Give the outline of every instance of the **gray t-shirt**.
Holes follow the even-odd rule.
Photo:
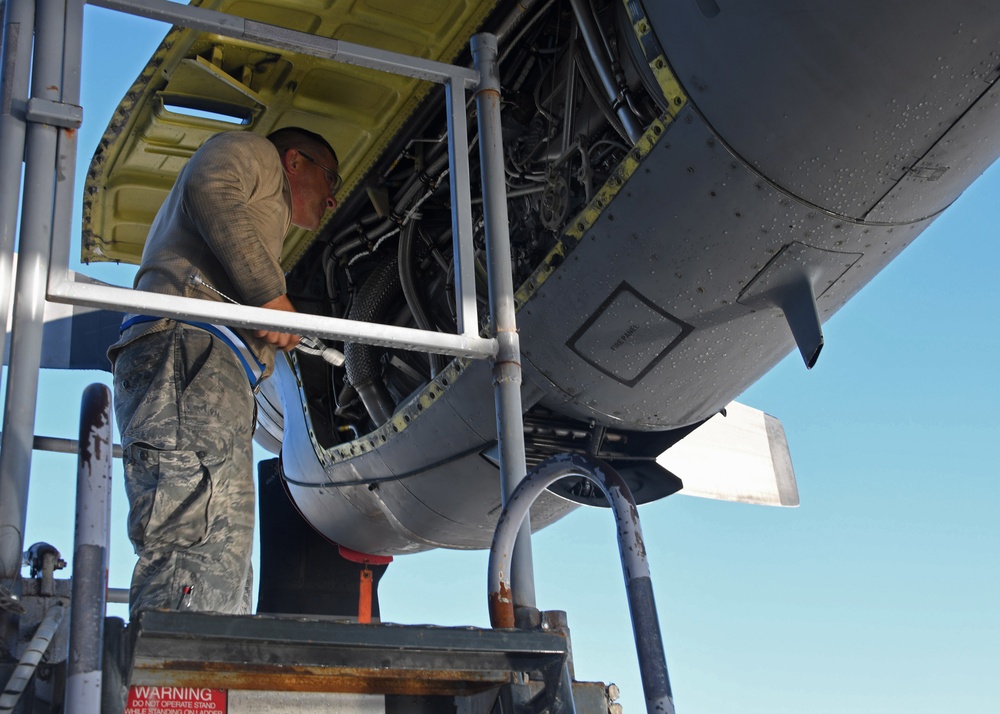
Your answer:
[[[291,220],[291,194],[277,149],[266,138],[249,132],[226,132],[210,138],[187,162],[151,226],[134,283],[139,290],[218,301],[224,298],[191,280],[192,274],[243,305],[260,306],[286,293],[284,274],[279,262],[281,248]],[[253,330],[236,330],[270,373],[274,359],[275,347],[253,336]],[[127,343],[149,332],[166,329],[171,323],[165,319],[131,326],[108,352],[110,357]]]

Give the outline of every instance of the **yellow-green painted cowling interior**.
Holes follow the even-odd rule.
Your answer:
[[[150,224],[184,163],[213,134],[235,128],[266,134],[282,126],[299,125],[326,136],[337,151],[345,183],[341,196],[354,189],[433,85],[426,82],[176,27],[172,29],[119,105],[92,160],[84,191],[82,260],[138,263]],[[192,4],[273,25],[432,60],[451,62],[462,52],[495,3],[468,0],[206,0]],[[281,262],[289,268],[308,246],[314,234],[293,228],[285,244]],[[195,116],[190,109],[211,113]]]

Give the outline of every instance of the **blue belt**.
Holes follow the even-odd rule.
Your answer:
[[[240,336],[230,328],[226,326],[169,318],[181,323],[204,330],[216,337],[229,347],[239,360],[246,374],[252,390],[256,391],[259,386],[266,368],[256,357],[250,348]],[[137,324],[156,321],[164,318],[145,315],[135,315],[122,323],[120,333]]]

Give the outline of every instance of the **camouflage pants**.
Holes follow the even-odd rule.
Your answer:
[[[139,558],[133,573],[130,594],[130,613],[133,618],[143,609],[197,610],[238,614],[250,612],[251,556],[254,522],[254,488],[252,470],[253,397],[244,371],[231,350],[207,332],[178,323],[172,329],[143,336],[123,347],[116,356],[114,375],[114,403],[124,454],[126,488],[130,506],[128,532]]]

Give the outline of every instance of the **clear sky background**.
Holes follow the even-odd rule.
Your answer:
[[[640,508],[676,703],[681,714],[817,712],[994,713],[1000,711],[997,673],[1000,669],[1000,469],[998,465],[1000,380],[997,374],[1000,247],[1000,168],[994,167],[883,273],[825,325],[826,348],[811,373],[793,354],[739,399],[782,420],[790,444],[802,505],[796,509],[778,509],[676,497]],[[568,611],[578,679],[617,682],[627,713],[644,709],[611,515],[586,508],[533,538],[539,607]],[[398,558],[381,583],[382,613],[388,622],[486,626],[486,553],[436,552]],[[77,194],[91,154],[112,112],[166,30],[166,26],[88,7],[86,13],[83,107]],[[50,540],[68,558],[72,552],[74,458],[35,453],[27,542]],[[105,373],[43,373],[36,433],[76,438],[81,390],[90,381],[110,381]],[[133,557],[125,533],[125,501],[117,462],[111,586],[127,588]],[[85,274],[128,285],[133,271],[126,267],[88,266]]]

